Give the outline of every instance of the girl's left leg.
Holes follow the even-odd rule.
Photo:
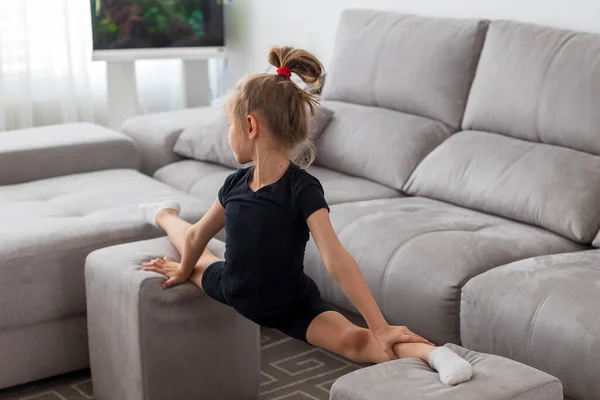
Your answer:
[[[328,311],[317,316],[311,323],[307,331],[307,339],[310,344],[340,355],[353,361],[363,363],[380,363],[390,361],[388,357],[372,334],[370,330],[354,325],[340,313],[333,311]],[[398,358],[417,358],[424,361],[439,373],[440,379],[444,384],[453,385],[467,381],[471,379],[473,372],[471,365],[451,350],[445,347],[437,347],[421,343],[398,343],[392,347]]]
[[[182,256],[185,245],[185,236],[191,224],[179,217],[179,204],[175,202],[165,202],[163,203],[155,203],[145,204],[141,206],[142,212],[149,222],[163,229],[167,234],[171,242]],[[209,265],[222,260],[206,248],[198,261],[189,280],[201,289],[202,278],[204,271]],[[162,259],[155,259],[143,264],[147,268],[170,266],[174,265],[173,261],[165,257]]]

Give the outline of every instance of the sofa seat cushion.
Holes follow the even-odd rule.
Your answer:
[[[408,194],[433,198],[542,227],[581,243],[591,243],[600,228],[600,157],[567,148],[521,140],[487,132],[465,131],[454,135],[437,148],[418,166],[405,188]]]
[[[322,103],[335,112],[332,120],[317,142],[317,153],[316,164],[337,171],[360,177],[400,190],[416,167],[427,155],[454,132],[448,125],[431,119],[381,108],[364,106],[336,101],[327,101]]]
[[[187,159],[170,164],[163,167],[155,172],[154,177],[157,180],[201,199],[214,202],[217,197],[217,193],[224,183],[226,178],[236,170],[229,167],[202,161]]]
[[[139,203],[169,199],[179,200],[183,206],[182,216],[191,222],[197,220],[211,205],[161,183],[134,170],[107,170],[46,179],[8,186],[0,186],[0,268],[0,330],[85,314],[84,260],[87,254],[96,249],[115,244],[165,235],[160,229],[152,227],[143,220],[138,209]]]
[[[314,166],[307,170],[322,183],[325,193],[326,199],[330,205],[336,204],[369,200],[401,197],[405,196],[401,192],[366,179],[354,177],[322,167]]]
[[[545,230],[425,198],[396,198],[338,205],[331,208],[332,223],[344,246],[356,260],[377,302],[390,323],[404,325],[438,344],[449,342],[459,343],[459,305],[461,288],[469,279],[497,266],[532,256],[580,250],[582,246]],[[325,269],[314,243],[310,241],[306,257],[306,271],[317,282],[325,299],[337,306],[350,311],[355,309]]]
[[[600,369],[600,249],[583,252],[543,256],[519,261],[493,269],[469,281],[462,290],[461,313],[461,333],[464,345],[470,349],[502,355],[528,364],[559,378],[563,383],[566,395],[576,399],[587,400],[600,399],[600,381],[597,376]]]
[[[337,100],[370,106],[381,107],[426,117],[443,122],[455,128],[459,127],[487,29],[488,21],[420,17],[372,10],[347,10],[342,12],[323,96],[328,100]]]
[[[220,188],[228,175],[235,171],[227,167],[210,163],[193,160],[185,160],[168,165],[162,168],[155,173],[154,177],[160,181],[207,201],[214,201]],[[320,167],[313,166],[308,171],[320,180],[324,188],[326,198],[329,204],[334,204],[384,198],[401,197],[401,193],[395,190],[368,180],[354,177]]]

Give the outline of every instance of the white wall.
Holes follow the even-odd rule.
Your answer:
[[[340,11],[347,8],[365,8],[378,9],[429,16],[471,18],[508,19],[600,33],[600,0],[234,0],[228,7],[227,15],[228,45],[230,49],[229,70],[229,78],[233,83],[246,74],[264,72],[268,66],[266,59],[270,46],[281,44],[297,46],[313,52],[327,67],[333,44],[336,26]]]

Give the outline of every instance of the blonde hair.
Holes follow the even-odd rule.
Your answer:
[[[278,74],[258,74],[245,79],[236,86],[227,103],[227,112],[239,121],[245,121],[246,116],[253,113],[260,115],[266,122],[273,136],[293,152],[292,161],[302,168],[306,168],[311,165],[315,157],[315,147],[310,139],[309,130],[309,118],[320,107],[316,96],[302,89],[286,76]],[[285,68],[299,76],[311,91],[319,89],[323,83],[323,66],[317,58],[307,51],[290,47],[275,47],[270,50],[268,58],[269,63],[277,68]]]

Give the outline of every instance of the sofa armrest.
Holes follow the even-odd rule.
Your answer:
[[[0,185],[14,184],[52,177],[107,169],[126,168],[138,168],[138,154],[133,141],[121,133],[90,123],[73,123],[4,132],[0,132]]]
[[[134,140],[141,156],[141,172],[151,175],[160,168],[183,158],[172,151],[173,148],[182,131],[198,117],[198,109],[186,109],[181,110],[138,116],[133,117],[125,121],[121,127],[121,131]]]

